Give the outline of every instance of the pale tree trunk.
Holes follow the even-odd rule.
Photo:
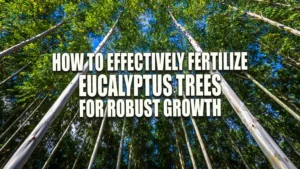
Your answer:
[[[205,159],[206,164],[208,169],[212,169],[212,166],[207,153],[204,143],[199,130],[195,120],[190,114],[190,117],[192,121],[193,126],[196,132],[196,135],[198,139],[201,149],[202,152]],[[185,98],[186,98],[185,94],[184,97]]]
[[[74,91],[77,87],[79,82],[79,76],[82,75],[86,74],[88,70],[88,61],[84,64],[84,68],[83,72],[77,74],[65,89],[56,101],[48,111],[43,118],[19,148],[9,161],[4,168],[6,169],[15,168],[13,169],[21,168],[26,162],[44,135],[47,131],[47,130],[58,115],[65,105]],[[94,53],[98,53],[102,48],[112,34],[115,27],[118,21],[120,16],[119,16],[117,20],[98,46],[95,50]]]
[[[11,152],[6,160],[3,162],[2,161],[3,160],[5,159],[5,155],[1,161],[0,164],[1,164],[0,168],[2,169],[9,159],[9,157],[10,157],[14,154],[17,149],[17,147],[19,147],[20,146],[22,142],[19,142],[14,150],[12,151]]]
[[[93,165],[93,163],[96,157],[97,153],[100,143],[104,127],[104,125],[106,120],[107,114],[106,116],[107,112],[107,105],[106,107],[103,119],[102,120],[100,128],[98,134],[95,144],[92,155],[91,154],[90,163],[89,161],[88,169],[91,169]]]
[[[75,160],[73,164],[72,169],[75,169],[80,156],[84,148],[85,144],[87,140],[87,135],[86,135],[83,142],[82,143],[79,151]]]
[[[299,9],[299,6],[293,6],[295,5],[292,6],[291,4],[287,4],[275,2],[271,2],[271,5],[274,5],[284,7],[288,7],[286,8],[291,7],[297,9]],[[262,2],[270,3],[270,2],[262,0],[257,0],[255,1]]]
[[[229,137],[230,141],[231,142],[233,147],[240,157],[246,169],[250,169],[250,168],[247,163],[245,159],[244,158],[244,157],[238,147],[235,143],[229,132],[226,132],[226,135]],[[224,118],[222,118],[224,123],[225,123],[226,126],[230,129],[229,125],[227,124]]]
[[[129,149],[129,153],[128,160],[127,169],[130,169],[131,162],[132,154],[132,144],[131,142]]]
[[[261,15],[259,15],[249,11],[244,11],[239,9],[239,8],[229,5],[227,5],[231,8],[235,10],[237,10],[241,11],[245,13],[249,16],[261,21],[262,21],[278,28],[284,30],[297,36],[300,36],[300,31],[287,26],[272,20],[264,17]]]
[[[288,140],[290,139],[285,136],[282,137],[287,141],[287,142],[293,150],[298,156],[300,156],[300,152],[295,146],[290,140]]]
[[[57,24],[49,29],[24,41],[22,41],[22,42],[11,47],[1,52],[0,53],[0,58],[4,56],[9,55],[9,54],[17,51],[21,48],[33,42],[34,42],[39,39],[49,35],[50,34],[65,23],[65,21],[61,21],[61,22]]]
[[[300,68],[300,63],[294,59],[292,58],[287,56],[283,56],[283,57],[286,61],[288,63],[291,65],[295,66],[299,68]],[[282,56],[281,53],[280,55]]]
[[[130,147],[128,160],[127,169],[130,169],[131,162],[132,150],[132,145],[131,143]]]
[[[133,118],[133,128],[131,134],[131,141],[129,149],[129,153],[128,162],[127,168],[130,169],[132,156],[133,143],[134,131],[135,127],[134,129],[134,123],[135,123]]]
[[[226,81],[221,75],[218,71],[214,72],[210,71],[211,74],[218,73],[222,78],[220,84],[222,88],[222,91],[225,96],[239,117],[244,124],[252,135],[263,152],[273,167],[273,168],[280,169],[287,168],[292,169],[296,169],[296,167],[289,159],[270,136],[264,129],[257,120],[250,112],[247,108],[231,88]],[[174,23],[184,34],[192,45],[196,52],[202,52],[202,50],[195,40],[192,37],[185,29],[185,28],[178,23],[170,11],[170,15]]]
[[[70,122],[60,138],[55,146],[52,151],[48,158],[44,164],[42,168],[42,169],[46,169],[46,168],[49,164],[54,155],[62,141],[64,137],[68,131],[76,117],[79,111],[79,109],[75,114],[71,121]]]
[[[249,79],[262,90],[270,97],[276,102],[284,109],[296,119],[299,121],[300,121],[300,116],[294,111],[280,100],[274,95],[270,92],[262,85],[257,81],[249,74],[248,73],[244,73],[248,78]]]
[[[1,134],[0,139],[2,139],[2,138],[15,124],[31,107],[40,97],[41,95],[40,93],[35,99],[32,103],[31,101],[31,104],[20,114],[8,128]],[[9,121],[8,119],[7,123]]]
[[[48,95],[40,102],[40,103],[36,108],[26,119],[21,125],[14,133],[6,142],[2,147],[1,146],[0,152],[4,150],[4,149],[8,144],[18,133],[26,124],[27,122],[34,114],[43,103],[46,99]]]
[[[196,123],[195,119],[191,116],[190,115],[194,128],[195,129],[198,140],[201,147],[202,152],[205,159],[206,164],[208,169],[212,169],[212,166],[207,153],[205,146],[203,141],[199,130]]]
[[[184,132],[186,142],[188,149],[189,154],[191,159],[192,164],[194,169],[198,169],[197,168],[194,157],[192,151],[189,139],[188,138],[188,137],[185,126],[183,120],[182,116],[181,119],[180,117],[182,127]]]
[[[122,152],[124,137],[126,121],[126,117],[124,117],[123,125],[122,130],[120,143],[119,148],[118,154],[117,163],[116,169],[120,169],[121,160]]]
[[[229,138],[236,152],[237,152],[241,159],[246,169],[250,169],[250,168],[244,158],[241,152],[237,146],[232,138],[228,132],[227,135]]]
[[[295,102],[294,101],[287,98],[282,94],[280,93],[276,93],[279,94],[279,98],[280,98],[287,102],[292,106],[293,106],[294,109],[298,112],[300,112],[300,108],[296,105],[294,104]]]
[[[5,83],[21,72],[23,70],[31,64],[31,62],[30,62],[17,71],[10,76],[6,78],[6,79],[1,82],[0,81],[0,85],[1,85]]]
[[[176,144],[176,145],[178,152],[180,163],[182,169],[185,169],[185,165],[183,156],[179,145],[179,141],[177,135],[177,130],[176,129],[173,121],[171,121],[173,127],[174,133]]]
[[[76,158],[72,167],[72,169],[75,169],[80,156],[82,151],[83,147],[81,147],[79,152],[78,153]]]

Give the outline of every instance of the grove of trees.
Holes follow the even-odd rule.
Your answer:
[[[197,0],[120,0],[73,0],[69,1],[53,0],[0,0],[0,168],[10,169],[21,168],[41,168],[45,169],[56,168],[136,168],[227,168],[261,168],[294,169],[300,167],[300,18],[300,2],[296,0],[253,0],[249,1],[233,0],[217,1]],[[109,52],[167,52],[174,52],[178,51],[183,52],[225,52],[244,51],[248,52],[249,71],[236,72],[190,72],[186,69],[187,63],[183,65],[186,70],[176,72],[180,74],[195,73],[217,73],[222,75],[222,117],[204,117],[174,118],[158,117],[109,118],[105,117],[101,118],[78,117],[79,108],[78,83],[80,74],[111,74],[105,70],[101,72],[88,72],[88,61],[83,72],[52,72],[52,53],[76,52],[85,53],[92,52],[105,54]],[[174,97],[182,99],[176,95],[178,83],[173,79]],[[126,70],[118,74],[130,74]],[[145,98],[143,91],[139,98]],[[145,74],[142,70],[134,73]],[[163,108],[159,107],[162,115]]]

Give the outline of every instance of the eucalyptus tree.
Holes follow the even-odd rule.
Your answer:
[[[225,95],[230,103],[241,119],[244,124],[248,127],[248,129],[256,140],[262,150],[268,158],[270,161],[273,167],[278,168],[296,168],[294,164],[290,161],[284,159],[288,159],[288,158],[272,139],[269,135],[253,116],[243,103],[227,83],[224,78],[223,78],[220,84],[221,84],[223,94]],[[195,40],[192,37],[186,30],[184,27],[179,24],[170,11],[169,12],[173,22],[182,32],[187,38],[191,44],[197,52],[202,52],[202,50]],[[275,157],[273,156],[274,152],[278,154],[279,156],[280,157]],[[210,72],[210,73],[214,73],[214,72]],[[216,72],[217,73],[219,74],[219,72]]]
[[[270,97],[275,101],[283,108],[288,112],[296,119],[299,121],[300,121],[300,117],[299,114],[298,114],[289,107],[284,103],[277,98],[279,97],[277,97],[269,91],[261,84],[253,78],[250,74],[246,73],[244,73],[247,77],[248,78],[262,90]]]
[[[79,75],[84,74],[86,74],[88,69],[88,62],[86,62],[84,66],[84,70],[82,73],[78,73],[73,79],[50,109],[49,110],[44,117],[28,137],[23,143],[20,148],[16,151],[14,155],[11,159],[6,165],[5,168],[10,168],[12,167],[17,168],[21,168],[27,160],[32,152],[48,129],[55,118],[60,112],[63,107],[67,102],[69,97],[71,96],[73,92],[77,87],[78,85]],[[118,17],[116,21],[112,27],[102,41],[95,50],[94,53],[98,53],[112,34],[117,23],[118,23],[119,17]],[[32,143],[33,144],[28,144],[28,143]]]

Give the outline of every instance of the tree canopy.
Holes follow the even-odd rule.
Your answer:
[[[36,145],[17,168],[105,168],[207,168],[280,168],[276,158],[291,166],[300,167],[300,133],[299,129],[300,103],[300,1],[290,0],[255,0],[251,1],[229,0],[225,1],[167,0],[150,1],[136,0],[125,1],[107,0],[100,1],[82,0],[63,1],[53,0],[38,1],[32,0],[0,0],[0,162],[1,168],[11,161],[12,157],[37,128],[47,113],[53,113],[53,118],[38,139]],[[199,49],[208,52],[226,52],[243,51],[248,52],[249,70],[245,72],[219,72],[227,82],[223,87],[229,87],[246,108],[244,112],[251,112],[255,125],[260,133],[255,133],[239,113],[232,105],[231,93],[222,95],[222,117],[170,118],[163,117],[121,118],[80,118],[76,115],[79,108],[77,85],[69,82],[76,82],[77,72],[52,72],[52,53],[77,52],[87,53],[92,52],[153,52],[178,51],[182,52],[199,51]],[[268,155],[266,148],[277,146],[273,148],[286,155],[276,154]],[[88,72],[88,74],[111,74],[105,69],[101,72]],[[266,147],[259,140],[274,140],[274,144],[268,142]],[[172,86],[176,89],[178,85],[174,79]],[[186,70],[177,74],[193,73]],[[130,74],[126,70],[117,74]],[[163,109],[161,106],[158,111],[162,114]],[[94,160],[90,159],[96,150]],[[145,98],[144,90],[140,97]],[[146,72],[142,71],[134,73],[143,74]],[[99,145],[95,147],[98,137]],[[59,108],[53,109],[56,104]]]

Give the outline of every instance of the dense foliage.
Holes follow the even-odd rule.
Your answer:
[[[120,14],[121,16],[113,34],[103,48],[102,52],[133,52],[194,51],[188,40],[174,24],[167,11],[171,11],[179,23],[186,28],[204,51],[247,51],[249,55],[249,73],[252,77],[291,109],[300,116],[300,37],[296,35],[247,14],[249,11],[296,30],[300,30],[300,3],[293,0],[284,1],[280,0],[226,1],[198,1],[194,0],[164,1],[146,1],[130,0],[126,1],[106,0],[101,1],[79,0],[68,1],[50,0],[41,1],[29,0],[0,0],[0,52],[4,50],[49,29],[63,20],[64,24],[56,29],[47,36],[40,38],[18,50],[0,58],[0,131],[1,135],[13,124],[11,128],[0,140],[0,149],[5,144],[20,126],[20,130],[4,149],[0,150],[0,163],[2,168],[35,127],[72,79],[76,73],[72,72],[53,72],[51,59],[54,52],[92,52],[103,39]],[[180,118],[169,119],[162,116],[158,118],[127,118],[120,167],[143,168],[182,168],[179,158],[179,152],[183,154],[184,167],[193,168]],[[226,99],[222,96],[222,117],[208,117],[194,118],[200,131],[212,168],[272,168],[272,167],[254,139]],[[251,112],[292,162],[300,168],[300,123],[291,114],[248,78],[244,73],[221,72],[225,79]],[[98,118],[82,118],[76,117],[47,168],[72,168],[76,161],[76,168],[86,168],[90,159],[102,120]],[[78,109],[78,91],[75,90],[68,102],[51,126],[26,163],[24,168],[42,168],[49,155]],[[117,164],[117,159],[122,130],[123,119],[109,117],[106,122],[93,168],[114,168]],[[191,119],[185,118],[184,123],[197,168],[207,168]],[[9,80],[1,83],[5,79],[29,63],[31,63]],[[36,113],[26,121],[32,112]],[[171,83],[175,89],[177,84]],[[18,122],[14,123],[19,116]]]

